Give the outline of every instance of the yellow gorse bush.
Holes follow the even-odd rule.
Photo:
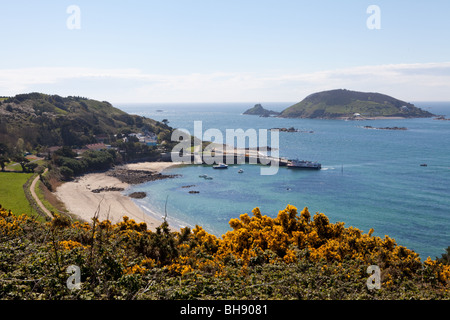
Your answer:
[[[84,249],[87,248],[80,243],[76,241],[70,240],[64,240],[59,242],[60,246],[65,250],[69,250],[68,251],[75,249],[73,248],[80,248]]]
[[[375,264],[387,271],[384,277],[386,285],[390,285],[393,280],[389,272],[395,270],[396,275],[410,276],[424,266],[429,269],[443,284],[450,280],[450,267],[429,259],[423,265],[417,253],[402,246],[397,245],[394,239],[387,236],[383,238],[373,236],[373,228],[366,234],[354,227],[346,228],[342,222],[330,223],[328,217],[322,213],[316,213],[312,218],[307,206],[298,214],[296,207],[289,205],[274,218],[261,214],[259,207],[254,209],[251,216],[243,214],[237,219],[231,219],[229,223],[232,229],[219,238],[205,231],[201,226],[196,226],[190,233],[190,241],[180,241],[177,246],[178,255],[163,267],[171,273],[181,275],[197,271],[213,272],[217,276],[223,275],[225,267],[231,261],[241,266],[243,273],[251,265],[261,263],[294,263],[300,259],[309,259],[313,261],[322,261],[326,264],[340,263],[346,260],[352,260],[364,266]],[[99,223],[103,228],[117,231],[123,238],[137,240],[149,232],[144,224],[139,224],[125,216],[123,222],[113,225],[108,222]],[[153,267],[162,267],[156,261],[148,258],[130,267],[125,268],[125,273],[142,273]],[[364,277],[365,273],[355,269],[353,272]],[[179,239],[186,229],[176,234]],[[332,269],[337,273],[339,267]]]
[[[343,223],[332,224],[324,214],[320,213],[316,214],[312,221],[308,208],[304,208],[298,216],[296,207],[289,205],[279,213],[275,219],[261,214],[259,208],[255,208],[251,217],[247,214],[240,215],[239,219],[231,219],[229,224],[233,230],[226,233],[221,239],[209,234],[200,225],[193,229],[193,235],[197,241],[195,246],[183,249],[183,255],[190,255],[192,259],[179,259],[173,263],[179,266],[188,264],[193,268],[214,267],[220,272],[226,261],[233,260],[240,264],[245,268],[257,261],[267,263],[276,263],[282,261],[286,263],[292,263],[298,260],[298,253],[305,249],[310,260],[342,261],[344,259],[357,259],[365,263],[378,263],[382,262],[387,266],[398,260],[421,264],[418,255],[412,251],[405,248],[400,251],[391,252],[396,246],[395,241],[386,236],[385,240],[372,236],[373,230],[364,235],[360,230],[351,227],[346,229]],[[202,258],[198,261],[199,252],[203,254]]]
[[[135,265],[134,265],[125,269],[124,273],[127,274],[144,274],[147,270],[146,268],[138,264],[137,264]]]
[[[437,260],[431,260],[430,256],[424,261],[424,265],[427,266],[434,275],[440,282],[445,283],[450,281],[450,265],[445,265],[436,261]]]
[[[23,226],[27,221],[31,221],[31,217],[30,219],[27,215],[14,216],[10,210],[3,209],[0,205],[0,235],[9,236],[14,236],[20,234],[23,230]]]
[[[294,250],[306,250],[312,260],[342,261],[344,259],[358,259],[363,262],[391,264],[397,260],[420,263],[418,254],[403,247],[398,247],[393,239],[386,236],[384,239],[372,236],[373,230],[370,230],[368,234],[363,234],[361,230],[351,227],[346,229],[343,222],[330,223],[328,218],[322,213],[317,213],[312,220],[308,208],[304,208],[299,216],[294,206],[288,205],[285,209],[279,212],[275,219],[261,215],[260,209],[254,208],[252,218],[245,214],[240,216],[240,219],[231,219],[230,224],[233,230],[226,233],[221,241],[218,253],[222,255],[231,254],[244,261],[248,261],[248,257],[257,255],[268,250],[276,255],[267,256],[268,261],[273,260],[281,260],[292,262],[296,260]]]
[[[227,266],[238,266],[244,275],[250,267],[260,264],[297,263],[301,258],[322,263],[322,272],[343,273],[342,263],[352,261],[356,268],[346,270],[348,279],[351,274],[366,277],[365,268],[370,265],[378,265],[383,271],[382,282],[389,288],[399,277],[410,276],[420,272],[444,284],[450,283],[450,266],[429,258],[422,264],[417,253],[397,244],[394,239],[386,236],[384,238],[373,236],[373,228],[366,234],[354,227],[346,228],[342,222],[330,223],[328,217],[322,213],[316,213],[312,218],[307,206],[299,214],[296,207],[289,205],[283,210],[279,211],[276,219],[262,214],[259,208],[253,209],[251,217],[246,213],[229,222],[232,229],[219,238],[207,232],[200,226],[196,226],[192,231],[188,228],[181,229],[180,232],[161,231],[151,232],[145,223],[137,223],[125,216],[121,222],[114,224],[107,220],[101,222],[95,219],[91,224],[79,222],[67,223],[53,221],[45,225],[55,228],[55,237],[59,230],[65,230],[65,235],[73,235],[68,238],[58,238],[59,247],[67,256],[84,254],[90,259],[94,259],[93,251],[101,248],[102,243],[108,242],[114,250],[121,250],[120,272],[124,274],[144,274],[155,268],[163,268],[171,274],[180,275],[204,272],[220,277],[225,276]],[[18,237],[26,232],[25,225],[32,229],[37,222],[26,216],[15,216],[10,212],[0,207],[0,237]],[[118,251],[110,252],[116,256]]]
[[[223,270],[226,262],[232,260],[241,265],[243,270],[253,263],[276,263],[280,262],[293,263],[302,258],[329,263],[339,263],[345,260],[351,260],[366,267],[374,263],[387,272],[383,275],[388,286],[393,280],[388,272],[395,270],[396,276],[409,276],[420,270],[423,266],[417,253],[402,246],[397,245],[394,239],[387,236],[383,238],[373,236],[373,228],[366,234],[354,227],[345,228],[342,222],[330,223],[328,217],[322,213],[316,213],[312,219],[307,206],[299,214],[294,206],[288,205],[285,209],[279,212],[275,219],[261,214],[259,208],[255,208],[251,217],[247,214],[240,215],[239,219],[231,219],[229,224],[233,230],[229,231],[220,239],[207,233],[202,227],[196,226],[193,233],[197,240],[195,247],[184,248],[183,257],[175,261],[172,270],[182,274],[182,266],[189,265],[192,270],[214,269],[219,275]],[[450,279],[450,267],[434,261],[424,265],[430,267],[443,284]],[[355,269],[355,273],[365,276],[364,272]],[[208,254],[203,256],[199,259],[199,253]],[[192,259],[185,259],[188,255]]]

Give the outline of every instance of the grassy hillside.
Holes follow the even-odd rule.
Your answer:
[[[144,222],[139,224],[127,218],[116,224],[95,220],[90,224],[71,221],[67,218],[57,217],[50,223],[39,223],[25,216],[19,217],[9,214],[7,210],[0,210],[0,281],[0,299],[232,299],[443,299],[449,299],[450,266],[448,260],[428,259],[422,262],[415,252],[396,244],[395,240],[387,236],[383,238],[372,236],[373,229],[366,234],[354,227],[345,227],[343,223],[331,223],[324,214],[318,213],[311,217],[307,207],[298,214],[296,208],[289,205],[274,218],[262,215],[257,207],[251,216],[244,214],[230,221],[231,230],[220,239],[208,233],[198,225],[192,230],[185,228],[177,232],[170,232],[167,224],[163,223],[155,232],[148,231]],[[66,268],[71,265],[79,266],[81,275],[81,288],[68,290]],[[367,288],[367,267],[376,264],[380,269],[380,289]]]
[[[290,118],[326,118],[331,119],[335,118],[350,117],[357,113],[361,114],[364,117],[375,117],[379,116],[388,117],[403,117],[407,118],[422,117],[430,117],[434,115],[417,107],[412,104],[383,94],[359,92],[339,89],[337,90],[326,91],[312,94],[300,102],[284,110],[280,116]]]
[[[170,130],[166,125],[151,119],[134,115],[130,115],[114,107],[108,102],[103,102],[80,97],[63,97],[38,93],[31,93],[18,95],[0,101],[0,140],[13,149],[21,139],[24,148],[29,151],[39,146],[64,146],[81,147],[87,144],[98,142],[99,135],[107,141],[114,139],[114,135],[120,133],[149,131],[154,133],[166,140]]]

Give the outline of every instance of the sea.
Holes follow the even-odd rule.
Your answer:
[[[230,229],[229,221],[245,213],[251,214],[252,208],[259,207],[263,215],[274,217],[289,204],[297,207],[299,212],[306,206],[313,216],[317,211],[326,214],[331,222],[344,222],[346,227],[353,226],[366,233],[373,227],[375,236],[394,238],[398,244],[413,250],[419,254],[422,259],[440,257],[450,245],[450,121],[439,121],[432,118],[418,119],[345,121],[337,120],[267,118],[242,114],[249,108],[253,107],[254,103],[160,103],[130,104],[115,105],[124,111],[161,121],[166,118],[171,127],[184,129],[193,134],[195,121],[201,121],[203,132],[209,129],[219,129],[225,135],[227,129],[262,129],[294,127],[301,132],[279,132],[279,153],[281,157],[321,162],[323,168],[318,171],[296,170],[280,167],[275,175],[261,175],[261,165],[246,164],[229,166],[228,170],[215,170],[206,165],[190,165],[169,168],[163,173],[180,175],[176,178],[156,181],[133,186],[124,192],[146,191],[148,197],[134,201],[148,214],[160,219],[165,214],[170,225],[175,228],[199,225],[209,232],[220,237]],[[413,102],[417,106],[438,115],[450,116],[450,102]],[[293,102],[261,103],[267,109],[280,111],[293,104]],[[374,130],[363,126],[382,127],[406,127],[408,130]],[[214,179],[208,180],[198,176],[205,174]]]

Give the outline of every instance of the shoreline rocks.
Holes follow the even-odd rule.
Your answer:
[[[142,199],[146,197],[148,195],[144,192],[134,192],[130,194],[128,194],[128,197],[135,199]]]
[[[106,186],[108,187],[103,187],[96,189],[90,191],[93,193],[107,192],[120,191],[118,192],[124,191],[124,188],[118,187],[110,187]]]
[[[156,173],[144,170],[133,170],[121,168],[116,168],[107,172],[107,175],[118,179],[122,182],[129,184],[139,184],[151,181],[161,180],[164,179],[173,178],[181,176],[177,174],[171,175],[167,175],[159,173]]]
[[[300,130],[293,127],[289,127],[291,128],[272,128],[269,130],[279,130],[281,132],[292,132],[309,133],[314,133],[314,131],[308,130]]]

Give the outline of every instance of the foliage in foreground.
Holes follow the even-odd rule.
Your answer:
[[[233,229],[219,239],[198,226],[192,230],[185,228],[172,233],[165,222],[154,232],[148,230],[145,223],[138,223],[125,217],[119,224],[94,219],[91,224],[70,221],[67,217],[59,216],[47,223],[40,223],[24,215],[17,217],[7,210],[0,208],[0,299],[7,299],[449,299],[450,265],[429,258],[422,263],[416,253],[397,244],[393,239],[372,236],[373,229],[367,235],[352,227],[345,228],[343,223],[332,224],[324,214],[317,213],[312,219],[306,207],[299,215],[295,207],[289,205],[274,218],[263,216],[257,207],[251,216],[245,214],[229,222]],[[369,276],[366,272],[368,265],[378,265],[381,270],[381,290],[369,290],[366,285]],[[81,289],[70,290],[67,286],[69,275],[65,272],[70,265],[79,266],[81,273]]]

